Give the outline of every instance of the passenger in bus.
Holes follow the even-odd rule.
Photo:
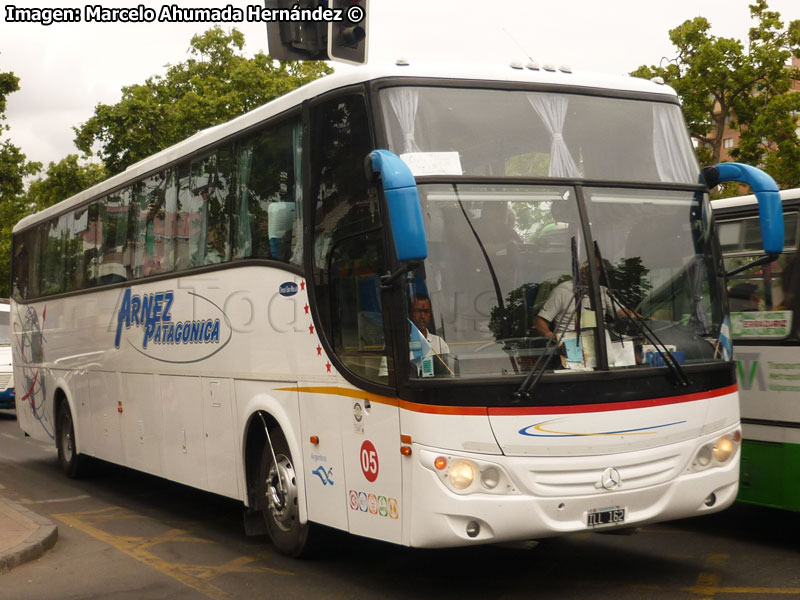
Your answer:
[[[729,302],[729,308],[731,312],[739,312],[758,311],[760,307],[758,293],[758,285],[751,283],[742,282],[735,285],[728,290]]]
[[[217,264],[225,261],[225,234],[220,228],[209,228],[207,234],[206,251],[204,259],[204,264],[206,265]]]
[[[572,280],[568,279],[557,285],[550,293],[534,322],[534,328],[538,334],[549,339],[556,334],[561,336],[568,331],[574,331],[576,326],[576,317],[578,312],[575,308],[574,298],[575,294]],[[612,300],[607,287],[601,283],[600,289],[604,316],[613,322],[616,318],[623,318],[642,317],[632,311],[616,304]],[[590,300],[587,292],[582,296],[580,311],[590,311]],[[580,269],[580,279],[585,284],[588,280],[587,264]],[[619,308],[615,311],[615,306]]]
[[[432,315],[431,306],[431,302],[428,296],[423,293],[417,293],[412,296],[410,300],[410,307],[411,321],[419,332],[429,344],[427,351],[424,355],[435,354],[441,355],[450,353],[449,347],[443,338],[429,331]]]
[[[800,261],[797,260],[796,255],[791,255],[786,261],[781,273],[781,284],[782,298],[776,307],[779,310],[797,310],[796,303],[798,299],[797,291],[800,290]],[[793,328],[797,329],[798,325],[798,321],[796,319]]]

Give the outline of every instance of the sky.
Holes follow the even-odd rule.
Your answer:
[[[516,60],[527,62],[529,57],[541,64],[570,65],[573,70],[625,74],[644,64],[654,64],[676,55],[667,32],[686,20],[702,15],[710,21],[713,35],[744,40],[751,25],[747,0],[604,0],[491,0],[371,0],[369,15],[369,62],[393,62],[400,57],[413,61],[495,62],[504,65]],[[166,65],[185,61],[191,37],[212,27],[214,23],[56,23],[48,25],[7,21],[7,6],[26,8],[67,7],[84,10],[85,4],[74,0],[5,0],[0,17],[0,72],[10,71],[19,77],[21,90],[9,96],[6,114],[11,130],[2,135],[21,148],[29,159],[44,163],[55,162],[75,152],[73,128],[89,119],[98,103],[113,104],[120,100],[122,86],[144,82],[147,77],[164,73]],[[213,7],[263,5],[262,0],[175,0],[165,3],[148,0],[92,0],[105,8],[145,6],[157,9],[166,3],[185,7]],[[268,50],[265,23],[247,21],[221,25],[225,28],[235,27],[245,34],[247,55]],[[769,0],[769,9],[778,11],[785,22],[800,18],[800,0]]]

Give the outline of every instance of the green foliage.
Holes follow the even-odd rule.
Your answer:
[[[0,139],[0,204],[11,201],[21,194],[24,188],[23,183],[23,178],[36,173],[42,166],[38,163],[28,162],[25,156],[18,147],[14,145],[8,140]],[[19,78],[10,72],[0,72],[0,135],[9,130],[9,126],[5,123],[5,112],[7,104],[7,96],[14,92],[19,90]]]
[[[608,286],[612,293],[622,301],[625,306],[636,308],[648,294],[652,287],[647,278],[649,271],[643,264],[641,257],[636,256],[628,258],[621,258],[615,266],[608,261],[604,259],[605,272],[608,277]]]
[[[11,232],[17,221],[30,212],[22,196],[24,189],[24,177],[38,173],[41,167],[40,163],[29,162],[21,150],[7,139],[0,139],[0,297],[8,297],[10,282]],[[0,136],[10,129],[5,122],[5,111],[7,103],[7,96],[19,89],[19,79],[11,72],[0,72]]]
[[[30,183],[26,197],[26,204],[35,212],[51,206],[76,194],[104,180],[107,176],[104,166],[94,163],[83,165],[78,163],[79,158],[77,154],[71,154],[57,163],[50,163],[45,173],[45,177],[36,179]]]
[[[703,16],[689,20],[669,31],[670,39],[679,52],[666,66],[641,66],[630,75],[648,78],[659,76],[675,89],[681,98],[691,134],[703,144],[698,150],[698,157],[702,165],[714,164],[720,161],[725,123],[739,131],[740,140],[737,148],[731,153],[734,159],[765,168],[784,188],[800,186],[800,138],[796,135],[797,113],[800,109],[800,93],[791,91],[791,79],[800,79],[800,69],[789,68],[787,64],[792,55],[800,55],[800,20],[794,20],[785,27],[779,13],[768,10],[767,0],[756,0],[750,7],[751,16],[757,24],[749,30],[747,49],[738,39],[715,37],[710,33],[711,25]]]
[[[244,35],[236,29],[226,32],[219,27],[215,27],[192,38],[189,53],[191,57],[184,62],[169,67],[165,75],[148,78],[144,83],[127,86],[122,89],[122,99],[115,105],[97,104],[93,117],[75,129],[77,147],[88,154],[99,147],[96,153],[103,161],[110,175],[121,172],[128,166],[188,137],[201,130],[227,121],[332,71],[325,63],[316,61],[308,62],[276,61],[260,52],[250,59],[242,55]]]

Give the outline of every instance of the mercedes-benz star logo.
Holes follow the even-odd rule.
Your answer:
[[[615,489],[620,486],[622,480],[619,472],[616,468],[610,467],[604,470],[601,476],[600,484],[604,489],[609,490]]]

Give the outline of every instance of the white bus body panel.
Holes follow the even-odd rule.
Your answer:
[[[625,473],[619,489],[611,491],[594,487],[606,467],[617,464],[621,473],[625,472],[625,466],[660,461],[663,449],[657,449],[593,457],[576,462],[574,458],[555,458],[548,460],[535,457],[504,458],[500,463],[513,478],[530,486],[539,472],[561,474],[564,480],[561,491],[552,497],[536,495],[526,492],[515,495],[476,494],[461,496],[446,490],[433,471],[417,460],[411,464],[414,505],[410,509],[409,544],[419,547],[440,547],[534,539],[587,530],[587,512],[608,507],[623,507],[626,511],[625,526],[640,526],[648,523],[715,512],[729,506],[734,500],[738,489],[739,455],[723,467],[699,473],[686,473],[686,463],[677,464],[673,470],[675,477],[664,482],[631,489],[627,488]],[[704,443],[717,439],[714,435],[669,446],[671,452],[678,456],[687,457]],[[466,531],[470,521],[480,524],[480,534],[471,538]],[[705,500],[712,493],[716,495],[714,507],[706,507]],[[571,491],[570,478],[580,477],[582,482]],[[419,456],[424,448],[415,448]]]
[[[36,439],[53,442],[55,427],[54,400],[57,387],[68,396],[75,424],[75,443],[82,453],[232,497],[245,499],[244,468],[241,452],[243,430],[236,428],[250,417],[240,410],[266,410],[285,404],[286,439],[300,431],[297,393],[274,393],[276,387],[297,386],[297,380],[334,382],[335,373],[327,373],[324,354],[317,356],[319,340],[303,307],[309,306],[304,280],[298,275],[272,268],[248,266],[103,290],[93,294],[47,299],[31,304],[12,304],[13,342],[19,391],[17,405],[20,427]],[[158,318],[152,320],[158,331],[145,333],[147,326],[130,306],[134,301],[140,308],[143,298],[153,298],[161,293]],[[176,324],[196,326],[190,337],[175,341]],[[283,284],[292,283],[297,291],[285,296],[279,292]],[[298,452],[294,460],[303,462],[298,438],[291,440]],[[165,339],[168,327],[172,329],[172,339]],[[252,403],[261,396],[272,400]]]
[[[652,522],[715,512],[732,504],[738,489],[739,452],[723,466],[696,472],[692,462],[699,448],[738,428],[738,395],[733,387],[717,391],[687,396],[680,401],[663,399],[667,404],[646,409],[613,410],[613,404],[593,412],[538,415],[491,417],[499,438],[505,442],[505,453],[477,452],[426,444],[423,440],[434,440],[449,417],[403,410],[403,432],[413,435],[414,450],[404,467],[404,479],[415,493],[406,495],[404,543],[415,546],[432,547],[531,539],[587,530],[587,511],[619,506],[626,509],[625,526],[637,526]],[[480,493],[458,494],[446,487],[432,465],[438,455],[452,461],[462,458],[495,465],[511,480],[511,493],[499,494]],[[552,438],[534,438],[521,433],[540,420],[549,422],[561,418],[572,427],[583,426],[583,431],[557,431]],[[622,481],[613,490],[602,487],[603,472],[610,468],[615,469]],[[478,522],[481,533],[473,538],[466,533],[468,523]],[[670,423],[686,420],[686,427],[652,427],[652,423]],[[712,507],[704,503],[712,493],[716,496]],[[507,441],[514,433],[521,439],[512,444]],[[628,444],[627,436],[645,438]],[[619,431],[618,423],[625,423],[627,432]],[[480,422],[480,416],[460,418]]]
[[[747,393],[743,393],[741,411],[744,418],[789,422],[797,422],[797,408],[800,401],[800,363],[786,347],[778,346],[742,346],[734,347],[734,359],[738,361],[741,367],[740,374],[740,384]]]
[[[735,393],[727,394],[727,399],[714,398],[714,402],[722,404],[726,408],[715,418],[710,418],[708,413],[712,402],[703,394],[603,405],[577,405],[565,407],[544,407],[532,410],[527,414],[525,409],[489,409],[491,424],[504,453],[511,456],[590,456],[642,450],[694,439],[702,434],[738,424],[739,418]]]

